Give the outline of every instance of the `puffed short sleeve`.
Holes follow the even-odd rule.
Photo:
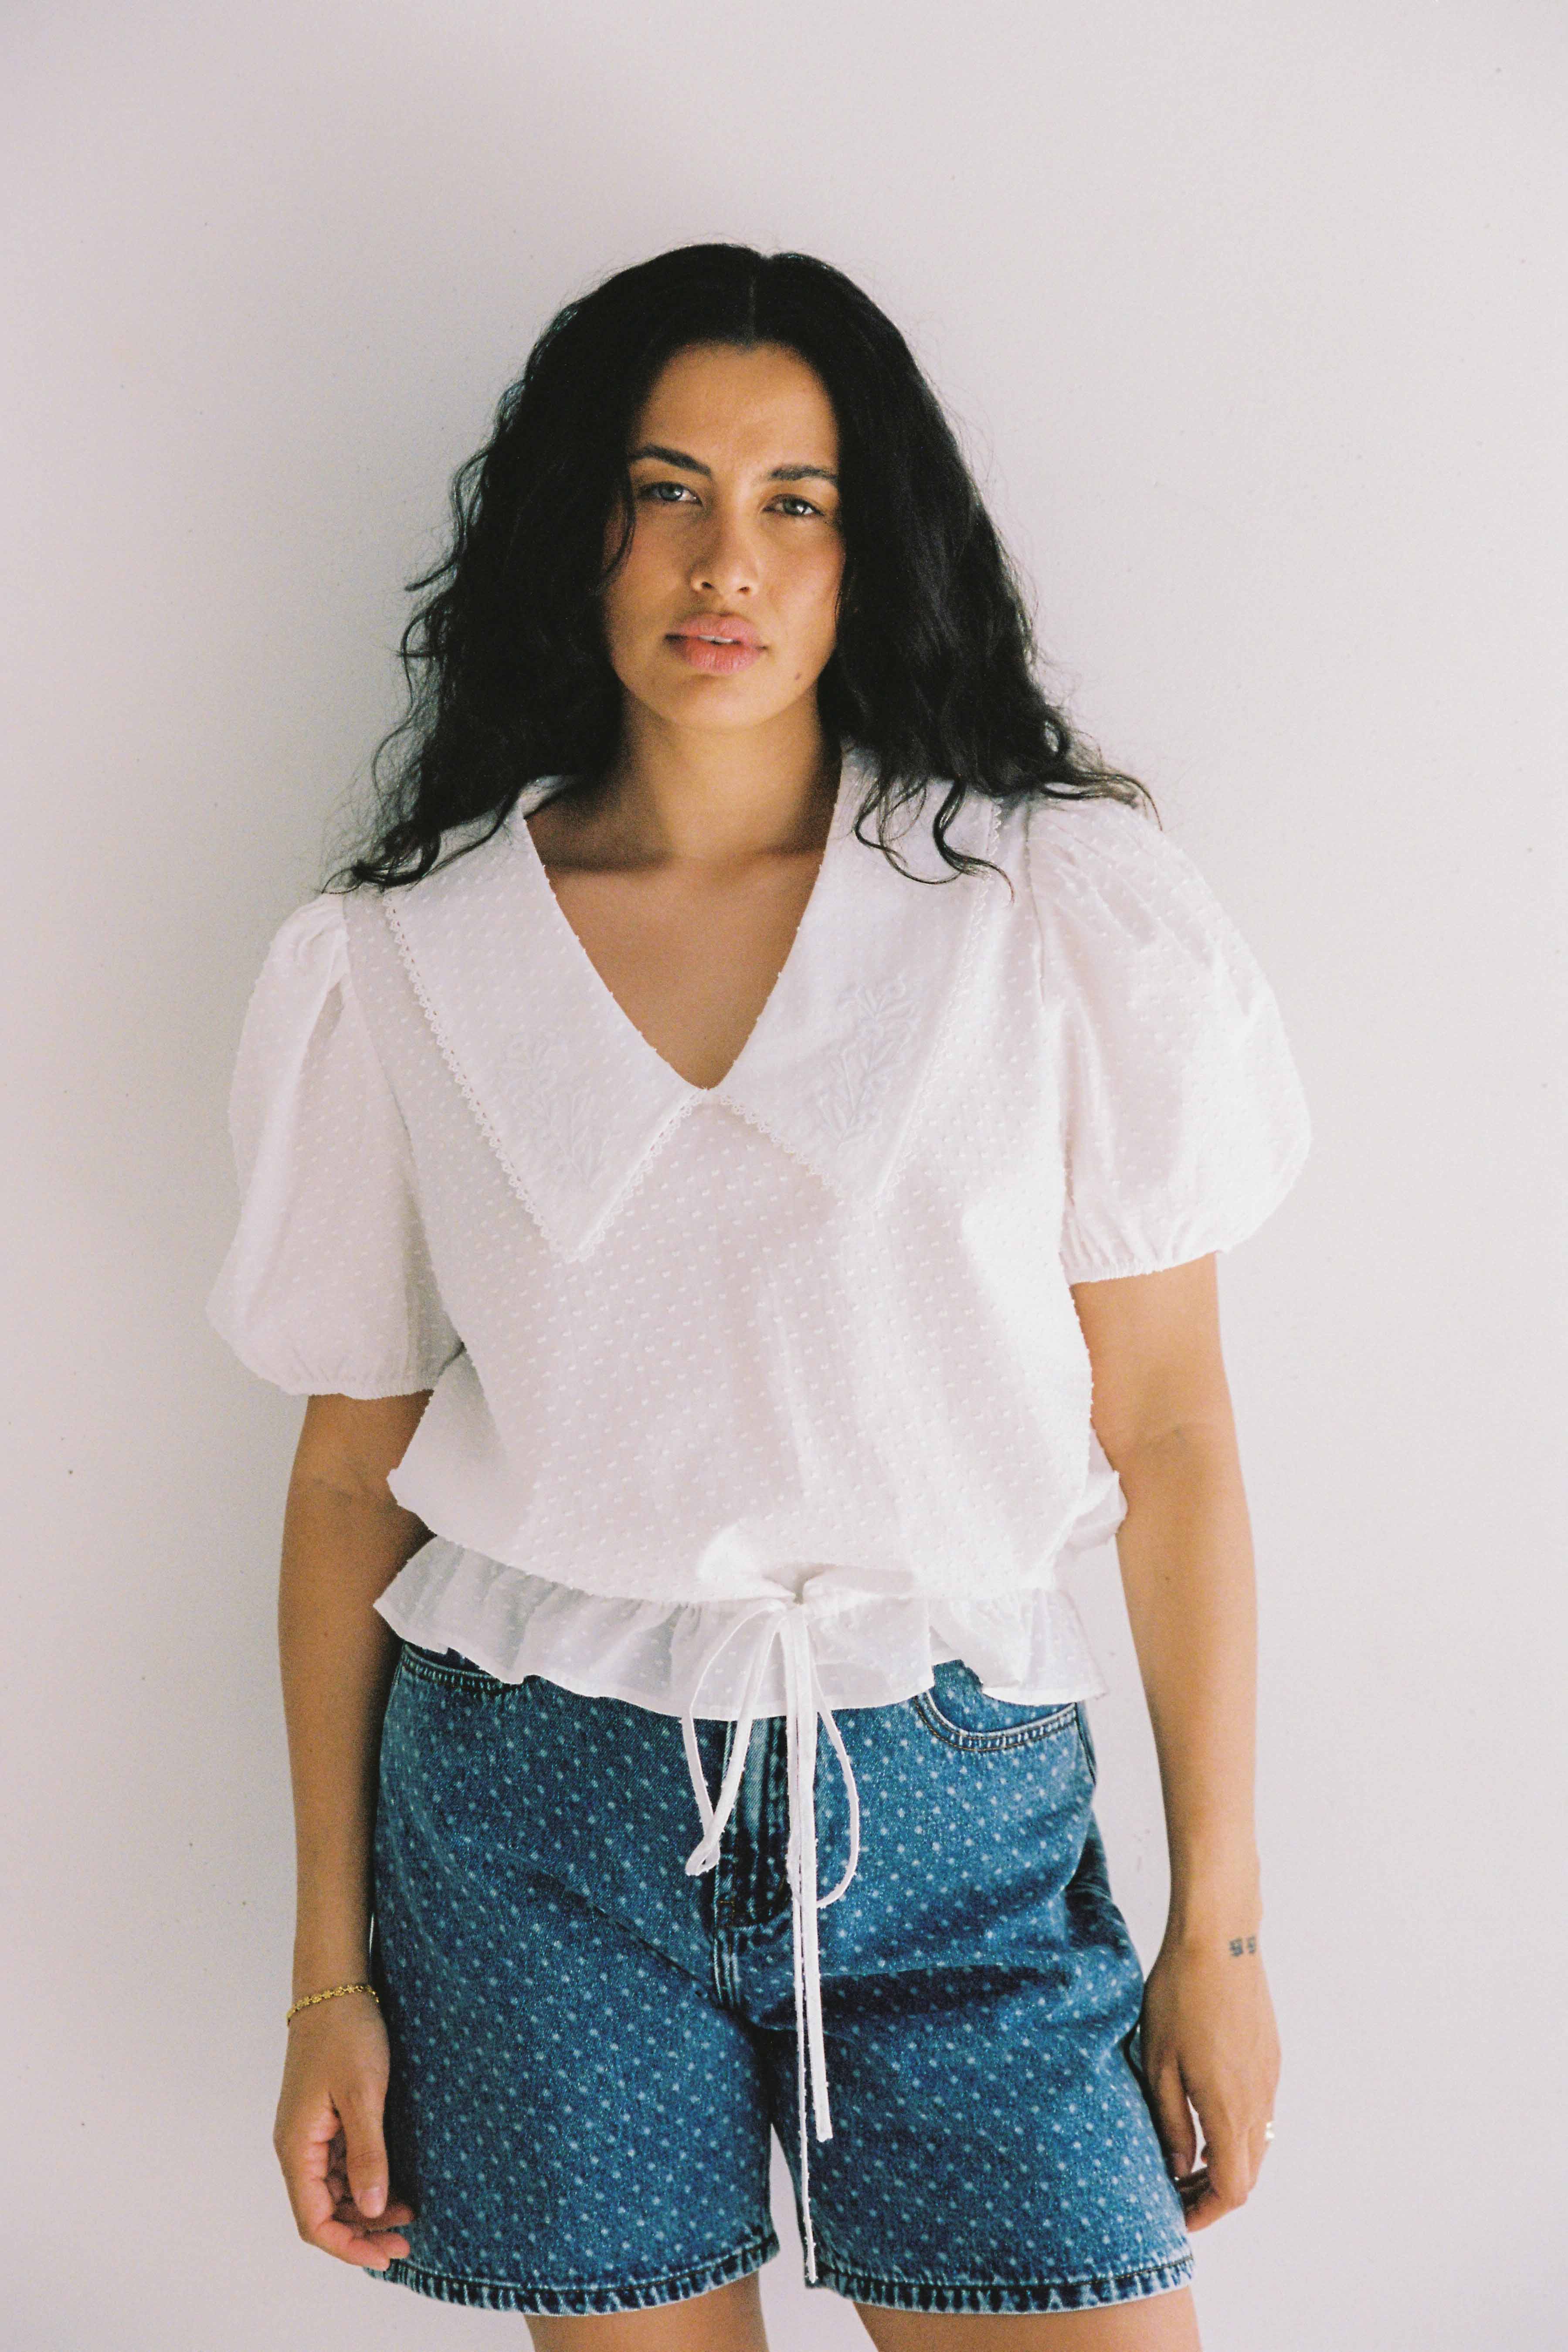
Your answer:
[[[289,1394],[334,1393],[366,1399],[430,1389],[461,1345],[440,1300],[421,1219],[407,1131],[356,1002],[340,895],[324,892],[288,916],[273,938],[244,1017],[229,1099],[229,1129],[241,1196],[237,1228],[206,1302],[207,1318],[247,1366]]]
[[[1309,1113],[1275,995],[1256,958],[1190,857],[1153,820],[1119,800],[1041,803],[1030,813],[1029,877],[1041,928],[1043,990],[1063,1013],[1058,1029],[1066,1171],[1066,1210],[1059,1254],[1071,1283],[1154,1272],[1231,1247],[1251,1234],[1282,1201],[1301,1169],[1311,1140]]]

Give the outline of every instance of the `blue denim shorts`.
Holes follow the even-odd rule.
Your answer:
[[[459,1656],[403,1645],[381,1739],[372,1964],[393,2052],[385,2124],[394,2189],[415,2207],[408,2255],[363,2274],[468,2306],[560,2315],[608,2314],[695,2297],[759,2268],[782,2250],[770,2212],[771,2135],[777,2131],[800,2200],[795,1990],[784,1717],[759,1717],[714,1870],[689,1876],[684,1860],[700,1831],[679,1718],[533,1678],[507,1685]],[[821,1998],[832,2084],[832,2136],[811,2146],[808,2189],[817,2284],[869,2305],[955,2313],[1063,2312],[1175,2290],[1193,2277],[1193,2251],[1137,2063],[1143,1971],[1110,1890],[1092,1801],[1098,1768],[1084,1705],[1015,1706],[988,1697],[968,1666],[946,1661],[929,1689],[891,1706],[837,1711],[861,1800],[859,1866],[842,1898],[819,1912]],[[848,1853],[847,1792],[819,1724],[816,1843],[824,1887],[837,1883]],[[695,1727],[711,1786],[727,1764],[736,1726],[705,1717]]]

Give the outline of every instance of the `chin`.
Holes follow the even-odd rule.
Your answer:
[[[763,724],[791,706],[744,691],[746,681],[741,677],[730,678],[697,674],[682,692],[639,693],[630,688],[626,691],[656,717],[669,725],[699,729],[707,726],[725,729]]]

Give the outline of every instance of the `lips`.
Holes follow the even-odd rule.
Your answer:
[[[752,625],[739,616],[721,614],[693,616],[679,624],[668,634],[675,636],[700,638],[714,643],[742,646],[755,649],[762,646],[761,635]]]

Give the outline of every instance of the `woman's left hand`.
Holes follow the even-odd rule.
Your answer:
[[[1266,2148],[1265,2127],[1272,2118],[1280,2065],[1279,2039],[1257,1937],[1190,1931],[1174,1940],[1169,1933],[1147,1975],[1142,2015],[1142,2057],[1156,2125],[1184,2206],[1189,2233],[1244,2204],[1258,2177]],[[1203,2133],[1201,2165],[1189,2101]]]

